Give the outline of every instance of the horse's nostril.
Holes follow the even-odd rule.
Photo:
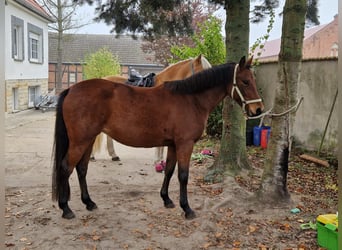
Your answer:
[[[256,115],[260,115],[262,112],[261,108],[257,108],[256,113]]]

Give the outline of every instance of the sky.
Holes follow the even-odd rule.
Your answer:
[[[83,34],[110,34],[111,27],[102,22],[98,23],[91,21],[95,16],[94,10],[95,6],[85,5],[77,8],[77,12],[81,22],[85,22],[89,21],[91,24],[77,30],[76,33]],[[319,18],[320,24],[326,24],[333,21],[335,15],[338,14],[338,0],[319,0],[318,6],[319,12]],[[275,10],[275,21],[274,26],[270,34],[269,40],[277,39],[281,37],[282,17],[278,15],[282,12],[285,0],[281,0],[280,3],[279,8]],[[252,44],[260,37],[266,34],[268,23],[268,19],[259,24],[250,24],[250,44]],[[217,13],[218,17],[225,21],[225,13],[223,9]],[[223,32],[224,34],[224,27]]]

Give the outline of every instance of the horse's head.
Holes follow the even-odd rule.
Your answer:
[[[244,113],[248,116],[256,116],[261,114],[264,108],[263,102],[259,95],[257,90],[256,83],[253,73],[251,70],[252,60],[253,56],[246,61],[245,57],[241,57],[239,64],[235,65],[233,80],[233,85],[230,92],[231,97],[239,103],[242,107]]]

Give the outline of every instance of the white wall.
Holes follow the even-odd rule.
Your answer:
[[[297,143],[304,145],[307,149],[318,150],[333,102],[334,97],[336,93],[338,83],[337,68],[338,63],[336,59],[325,59],[323,60],[306,60],[302,62],[301,77],[298,87],[298,97],[303,96],[304,99],[297,112],[293,132]],[[264,98],[265,110],[269,110],[273,105],[275,93],[275,87],[278,81],[277,75],[278,69],[277,63],[266,63],[255,67],[257,84],[263,98]],[[336,102],[327,131],[324,143],[323,148],[332,152],[337,152],[337,143],[338,121],[337,110],[340,105]]]
[[[16,79],[35,79],[48,78],[48,36],[47,21],[35,14],[29,11],[23,7],[16,3],[11,0],[9,0],[7,5],[5,8],[5,34],[7,34],[5,37],[5,61],[6,65],[5,74],[5,80]],[[43,29],[43,64],[30,63],[28,59],[28,44],[27,23],[30,23],[34,25]],[[18,17],[24,21],[24,61],[15,61],[12,57],[12,46],[11,23],[11,15]]]

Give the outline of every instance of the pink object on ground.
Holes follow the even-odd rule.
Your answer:
[[[166,166],[166,165],[165,161],[161,161],[161,162],[155,165],[155,170],[158,172],[163,172]]]
[[[208,149],[205,149],[201,151],[201,154],[204,155],[208,155],[212,156],[213,154],[213,152],[212,151]]]

